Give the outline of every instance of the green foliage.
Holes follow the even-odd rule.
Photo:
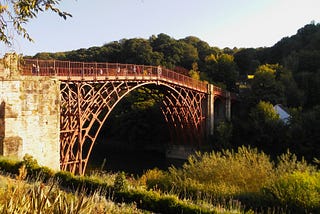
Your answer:
[[[283,121],[279,119],[279,116],[275,110],[272,104],[268,102],[260,101],[255,107],[251,108],[249,115],[250,121],[249,119],[250,125],[249,129],[251,134],[247,137],[251,137],[251,144],[274,156],[278,155],[281,153],[285,152],[288,144],[287,130],[287,126]]]
[[[182,169],[177,169],[173,167],[169,167],[169,173],[164,173],[157,170],[148,171],[143,178],[149,188],[160,189],[163,191],[169,191],[171,192],[187,198],[196,198],[200,199],[207,198],[228,198],[241,193],[258,192],[265,184],[269,182],[272,176],[273,165],[270,161],[268,156],[263,153],[260,153],[255,149],[240,147],[237,152],[226,150],[222,152],[203,153],[205,154],[197,153],[196,155],[189,157],[188,162],[184,164]]]
[[[128,182],[127,180],[124,172],[120,172],[122,173],[118,173],[115,179],[114,184],[114,189],[116,192],[120,192],[127,191],[128,189]]]
[[[123,48],[125,51],[122,57],[126,60],[126,63],[135,64],[139,64],[156,65],[160,64],[162,60],[162,55],[156,52],[153,52],[153,50],[148,40],[142,39],[131,39],[129,40],[124,40],[123,44]]]
[[[168,189],[169,189],[170,185],[170,181],[168,178],[168,174],[163,171],[156,168],[153,169],[149,170],[148,170],[143,174],[139,180],[139,181],[141,185],[145,185],[149,188],[158,189],[158,188],[163,190]]]
[[[217,127],[216,130],[216,135],[217,143],[220,147],[224,149],[232,147],[231,146],[230,141],[232,137],[233,130],[232,123],[224,122],[220,122]]]
[[[23,163],[18,161],[18,160],[13,158],[0,156],[0,170],[8,172],[15,174],[18,174],[19,172],[19,170],[23,164]]]
[[[4,1],[4,4],[0,4],[0,41],[1,41],[7,44],[11,44],[12,40],[8,34],[9,30],[13,29],[17,33],[32,42],[32,39],[23,25],[27,23],[30,20],[36,18],[39,13],[46,11],[51,11],[57,14],[61,17],[65,19],[69,16],[71,18],[71,14],[62,11],[56,7],[62,0],[47,0],[43,1],[33,0],[15,0],[11,1]]]
[[[247,49],[243,49],[239,51],[234,54],[234,60],[238,66],[240,75],[245,75],[245,76],[249,74],[254,74],[254,73],[259,65],[261,64],[259,59],[258,58],[258,51],[257,49],[249,48]]]
[[[200,71],[198,71],[198,66],[196,62],[195,61],[192,65],[192,69],[189,71],[189,75],[192,79],[199,80],[200,80]]]
[[[166,141],[168,135],[167,124],[164,123],[163,116],[159,109],[159,102],[163,94],[158,90],[154,90],[147,88],[143,87],[136,90],[132,92],[122,100],[112,112],[110,115],[109,120],[112,121],[111,125],[103,127],[103,130],[106,129],[110,137],[121,141],[126,142],[132,146],[139,146],[143,143],[148,142],[154,142],[154,143]]]
[[[39,167],[37,160],[32,157],[32,156],[28,154],[25,154],[24,158],[23,156],[23,164],[25,164],[25,165],[28,169],[37,168]]]
[[[302,108],[293,109],[291,112],[290,127],[288,131],[289,139],[289,147],[291,151],[300,156],[304,156],[310,162],[314,157],[318,157],[320,152],[320,146],[318,142],[320,135],[320,106],[316,106],[308,111],[302,111]]]
[[[34,208],[54,209],[55,203],[62,197],[63,202],[59,202],[58,210],[62,206],[70,209],[77,208],[85,210],[90,209],[97,203],[84,195],[101,192],[118,202],[135,203],[137,207],[151,211],[165,213],[240,213],[242,205],[251,210],[274,210],[273,213],[291,212],[298,213],[310,212],[315,213],[320,212],[320,175],[315,166],[309,165],[303,158],[300,162],[295,155],[289,152],[279,156],[275,165],[268,156],[258,150],[245,147],[239,147],[237,152],[230,150],[193,155],[181,169],[170,167],[168,172],[156,169],[147,171],[139,180],[140,186],[129,186],[129,182],[123,172],[117,174],[114,178],[114,183],[112,187],[102,180],[96,177],[89,177],[75,176],[67,172],[58,172],[46,180],[49,184],[48,188],[41,183],[32,190],[28,190],[28,194],[22,194],[20,189],[9,188],[14,192],[21,192],[5,199],[9,202],[3,206],[18,208],[12,204],[13,198],[21,208],[21,200],[25,205],[32,197]],[[20,162],[17,178],[20,182],[25,179],[27,174],[32,177],[37,176],[40,171],[44,173],[31,156],[25,156],[24,160]],[[59,192],[56,185],[49,185],[52,178],[59,181],[58,185],[75,192],[79,199],[69,201],[71,196],[65,198],[64,193]],[[6,159],[0,160],[0,166],[6,166]],[[2,200],[0,196],[0,206],[2,206]],[[144,189],[145,184],[149,190]],[[13,163],[9,165],[18,165]]]
[[[297,171],[290,174],[285,174],[283,175],[265,188],[266,194],[271,197],[275,200],[279,202],[283,206],[287,206],[295,210],[296,213],[308,213],[312,212],[316,213],[320,211],[320,172],[316,173],[304,172]]]
[[[2,197],[2,192],[0,188],[0,208],[5,207],[4,211],[10,211],[5,213],[11,213],[11,210],[17,210],[24,211],[27,209],[32,212],[53,212],[57,211],[59,214],[62,209],[64,213],[68,210],[72,213],[86,213],[94,211],[100,212],[123,213],[140,213],[133,207],[126,208],[124,205],[119,208],[113,205],[112,208],[104,208],[107,204],[101,197],[100,193],[111,196],[115,200],[119,202],[134,203],[140,208],[152,211],[166,213],[217,213],[218,209],[214,206],[209,204],[196,204],[191,201],[181,200],[176,196],[172,195],[164,194],[154,191],[147,191],[142,188],[128,190],[127,185],[127,181],[123,172],[116,175],[114,186],[115,191],[113,194],[110,189],[106,189],[106,183],[86,177],[75,176],[68,172],[59,172],[54,175],[54,180],[58,180],[58,185],[75,192],[74,195],[64,193],[57,189],[57,183],[49,183],[48,189],[43,183],[35,183],[34,188],[23,190],[19,185],[13,188],[9,188],[10,192],[5,191],[7,197]],[[25,158],[34,163],[33,158],[29,156]],[[86,194],[94,195],[86,198]],[[1,163],[6,161],[2,159]]]
[[[301,158],[303,159],[299,161],[296,155],[291,153],[292,152],[287,151],[287,152],[277,157],[277,167],[275,171],[278,177],[279,176],[296,172],[296,171],[301,172],[313,173],[316,172],[316,167],[308,164],[304,158]]]
[[[191,201],[185,200],[180,200],[177,196],[168,194],[162,194],[158,192],[152,191],[148,191],[141,189],[132,190],[125,192],[120,192],[116,194],[116,198],[121,202],[129,202],[134,201],[138,202],[137,206],[142,209],[145,209],[156,212],[172,214],[181,213],[210,213],[210,214],[214,213],[218,213],[217,208],[211,205],[206,205],[196,204]],[[228,213],[227,208],[225,212]]]
[[[260,101],[265,101],[270,102],[273,104],[283,103],[284,99],[284,90],[283,85],[276,80],[277,70],[279,66],[278,65],[274,65],[266,64],[267,65],[262,65],[258,67],[254,75],[254,78],[251,85],[252,94],[254,103],[258,103]]]
[[[4,185],[0,185],[0,213],[6,214],[7,213],[75,213],[140,213],[144,213],[137,209],[135,205],[118,205],[104,197],[103,192],[99,191],[95,191],[88,195],[83,192],[77,191],[73,193],[67,192],[59,188],[59,183],[52,180],[44,184],[40,179],[33,182],[29,180],[25,181],[19,180],[13,180],[0,176],[0,183]]]
[[[283,104],[293,107],[298,107],[303,105],[303,100],[304,92],[300,90],[299,89],[297,84],[293,76],[292,71],[284,67],[280,67],[280,68],[277,72],[277,79],[284,89],[284,98]]]
[[[280,118],[276,111],[271,103],[263,101],[260,101],[256,106],[255,108],[252,108],[250,115],[250,116],[254,121],[257,125],[261,123],[273,123],[278,122]]]
[[[287,101],[290,106],[301,106],[309,108],[319,104],[320,97],[319,88],[319,79],[318,75],[320,67],[320,39],[320,24],[313,23],[308,24],[298,30],[297,34],[290,37],[286,37],[282,39],[272,47],[255,50],[257,52],[251,51],[252,53],[246,55],[247,49],[239,52],[245,52],[240,55],[240,60],[236,56],[236,61],[240,63],[241,69],[243,66],[243,62],[256,60],[265,63],[281,63],[285,68],[292,72],[293,81],[290,77],[290,81],[285,82],[281,80],[284,85],[286,92],[286,97]]]
[[[301,213],[308,211],[318,213],[320,205],[319,202],[320,187],[319,173],[315,167],[308,164],[303,158],[300,162],[295,155],[289,152],[278,157],[277,164],[274,164],[267,155],[254,149],[244,147],[240,147],[237,152],[226,150],[222,152],[217,152],[192,155],[182,169],[178,169],[171,167],[167,173],[160,170],[150,170],[141,177],[141,181],[152,189],[178,195],[182,198],[186,198],[196,200],[206,200],[212,203],[219,201],[225,201],[229,199],[238,200],[248,208],[267,210],[272,210],[276,213],[290,212]]]
[[[206,57],[206,68],[204,69],[207,73],[207,75],[211,80],[211,81],[223,83],[226,87],[228,90],[235,91],[236,87],[235,85],[239,74],[236,65],[234,61],[234,57],[231,55],[223,53],[224,54],[220,54],[216,55],[212,54]]]

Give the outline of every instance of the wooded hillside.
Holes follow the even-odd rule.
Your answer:
[[[283,38],[272,47],[252,48],[224,48],[212,47],[206,42],[192,36],[177,40],[165,34],[154,35],[147,39],[139,38],[126,39],[110,42],[102,46],[56,53],[38,53],[32,58],[80,61],[111,62],[154,65],[161,65],[185,74],[214,84],[240,94],[241,100],[237,114],[233,116],[233,121],[229,124],[225,123],[217,125],[215,137],[212,141],[212,146],[216,149],[236,147],[243,144],[255,146],[271,154],[279,154],[288,149],[299,155],[304,156],[309,159],[320,156],[320,24],[312,22],[299,29],[295,35]],[[113,113],[114,119],[114,125],[126,121],[127,126],[122,128],[118,127],[116,132],[123,131],[123,140],[138,141],[150,141],[154,133],[147,128],[140,128],[149,123],[154,125],[154,121],[162,127],[161,120],[152,119],[162,116],[149,108],[157,107],[154,101],[141,90],[136,92]],[[272,117],[274,110],[271,105],[282,104],[291,115],[289,123],[284,123],[276,117]],[[136,118],[145,115],[146,110],[151,117],[145,117],[137,122]],[[248,80],[246,75],[254,75],[253,79]],[[138,131],[130,132],[128,126]],[[138,100],[133,97],[140,97]],[[108,129],[112,132],[112,127]]]

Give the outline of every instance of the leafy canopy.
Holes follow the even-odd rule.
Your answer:
[[[61,17],[65,19],[69,16],[71,18],[71,14],[62,11],[57,7],[62,0],[0,0],[0,41],[8,45],[11,45],[14,38],[10,35],[12,31],[22,36],[30,41],[33,41],[31,37],[24,26],[28,21],[32,19],[37,17],[40,12],[51,11],[58,14]]]

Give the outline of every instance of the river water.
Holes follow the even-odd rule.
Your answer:
[[[157,168],[163,170],[167,170],[169,166],[181,167],[185,160],[173,159],[168,159],[162,149],[130,148],[123,146],[119,146],[115,147],[106,145],[99,145],[94,148],[89,159],[87,172],[94,170],[103,170],[109,172],[123,172],[137,176],[140,176],[149,169]]]

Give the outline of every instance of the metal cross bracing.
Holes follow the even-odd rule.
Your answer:
[[[111,63],[96,63],[38,60],[26,60],[20,63],[24,75],[52,76],[61,81],[60,106],[60,155],[61,169],[82,175],[84,174],[93,146],[101,128],[108,116],[119,101],[129,93],[137,88],[145,86],[154,85],[159,89],[163,95],[159,101],[163,104],[161,110],[167,123],[169,124],[172,141],[182,143],[200,143],[205,131],[205,109],[204,104],[207,93],[207,84],[203,82],[195,80],[189,77],[158,66],[152,66]],[[214,93],[223,93],[220,89]]]
[[[163,105],[161,109],[166,121],[170,127],[171,140],[176,143],[186,144],[190,143],[196,144],[200,144],[204,135],[205,127],[205,116],[203,113],[205,109],[203,109],[204,104],[206,96],[204,93],[196,93],[185,88],[178,88],[174,90],[170,90],[166,91],[166,95],[162,101]]]

